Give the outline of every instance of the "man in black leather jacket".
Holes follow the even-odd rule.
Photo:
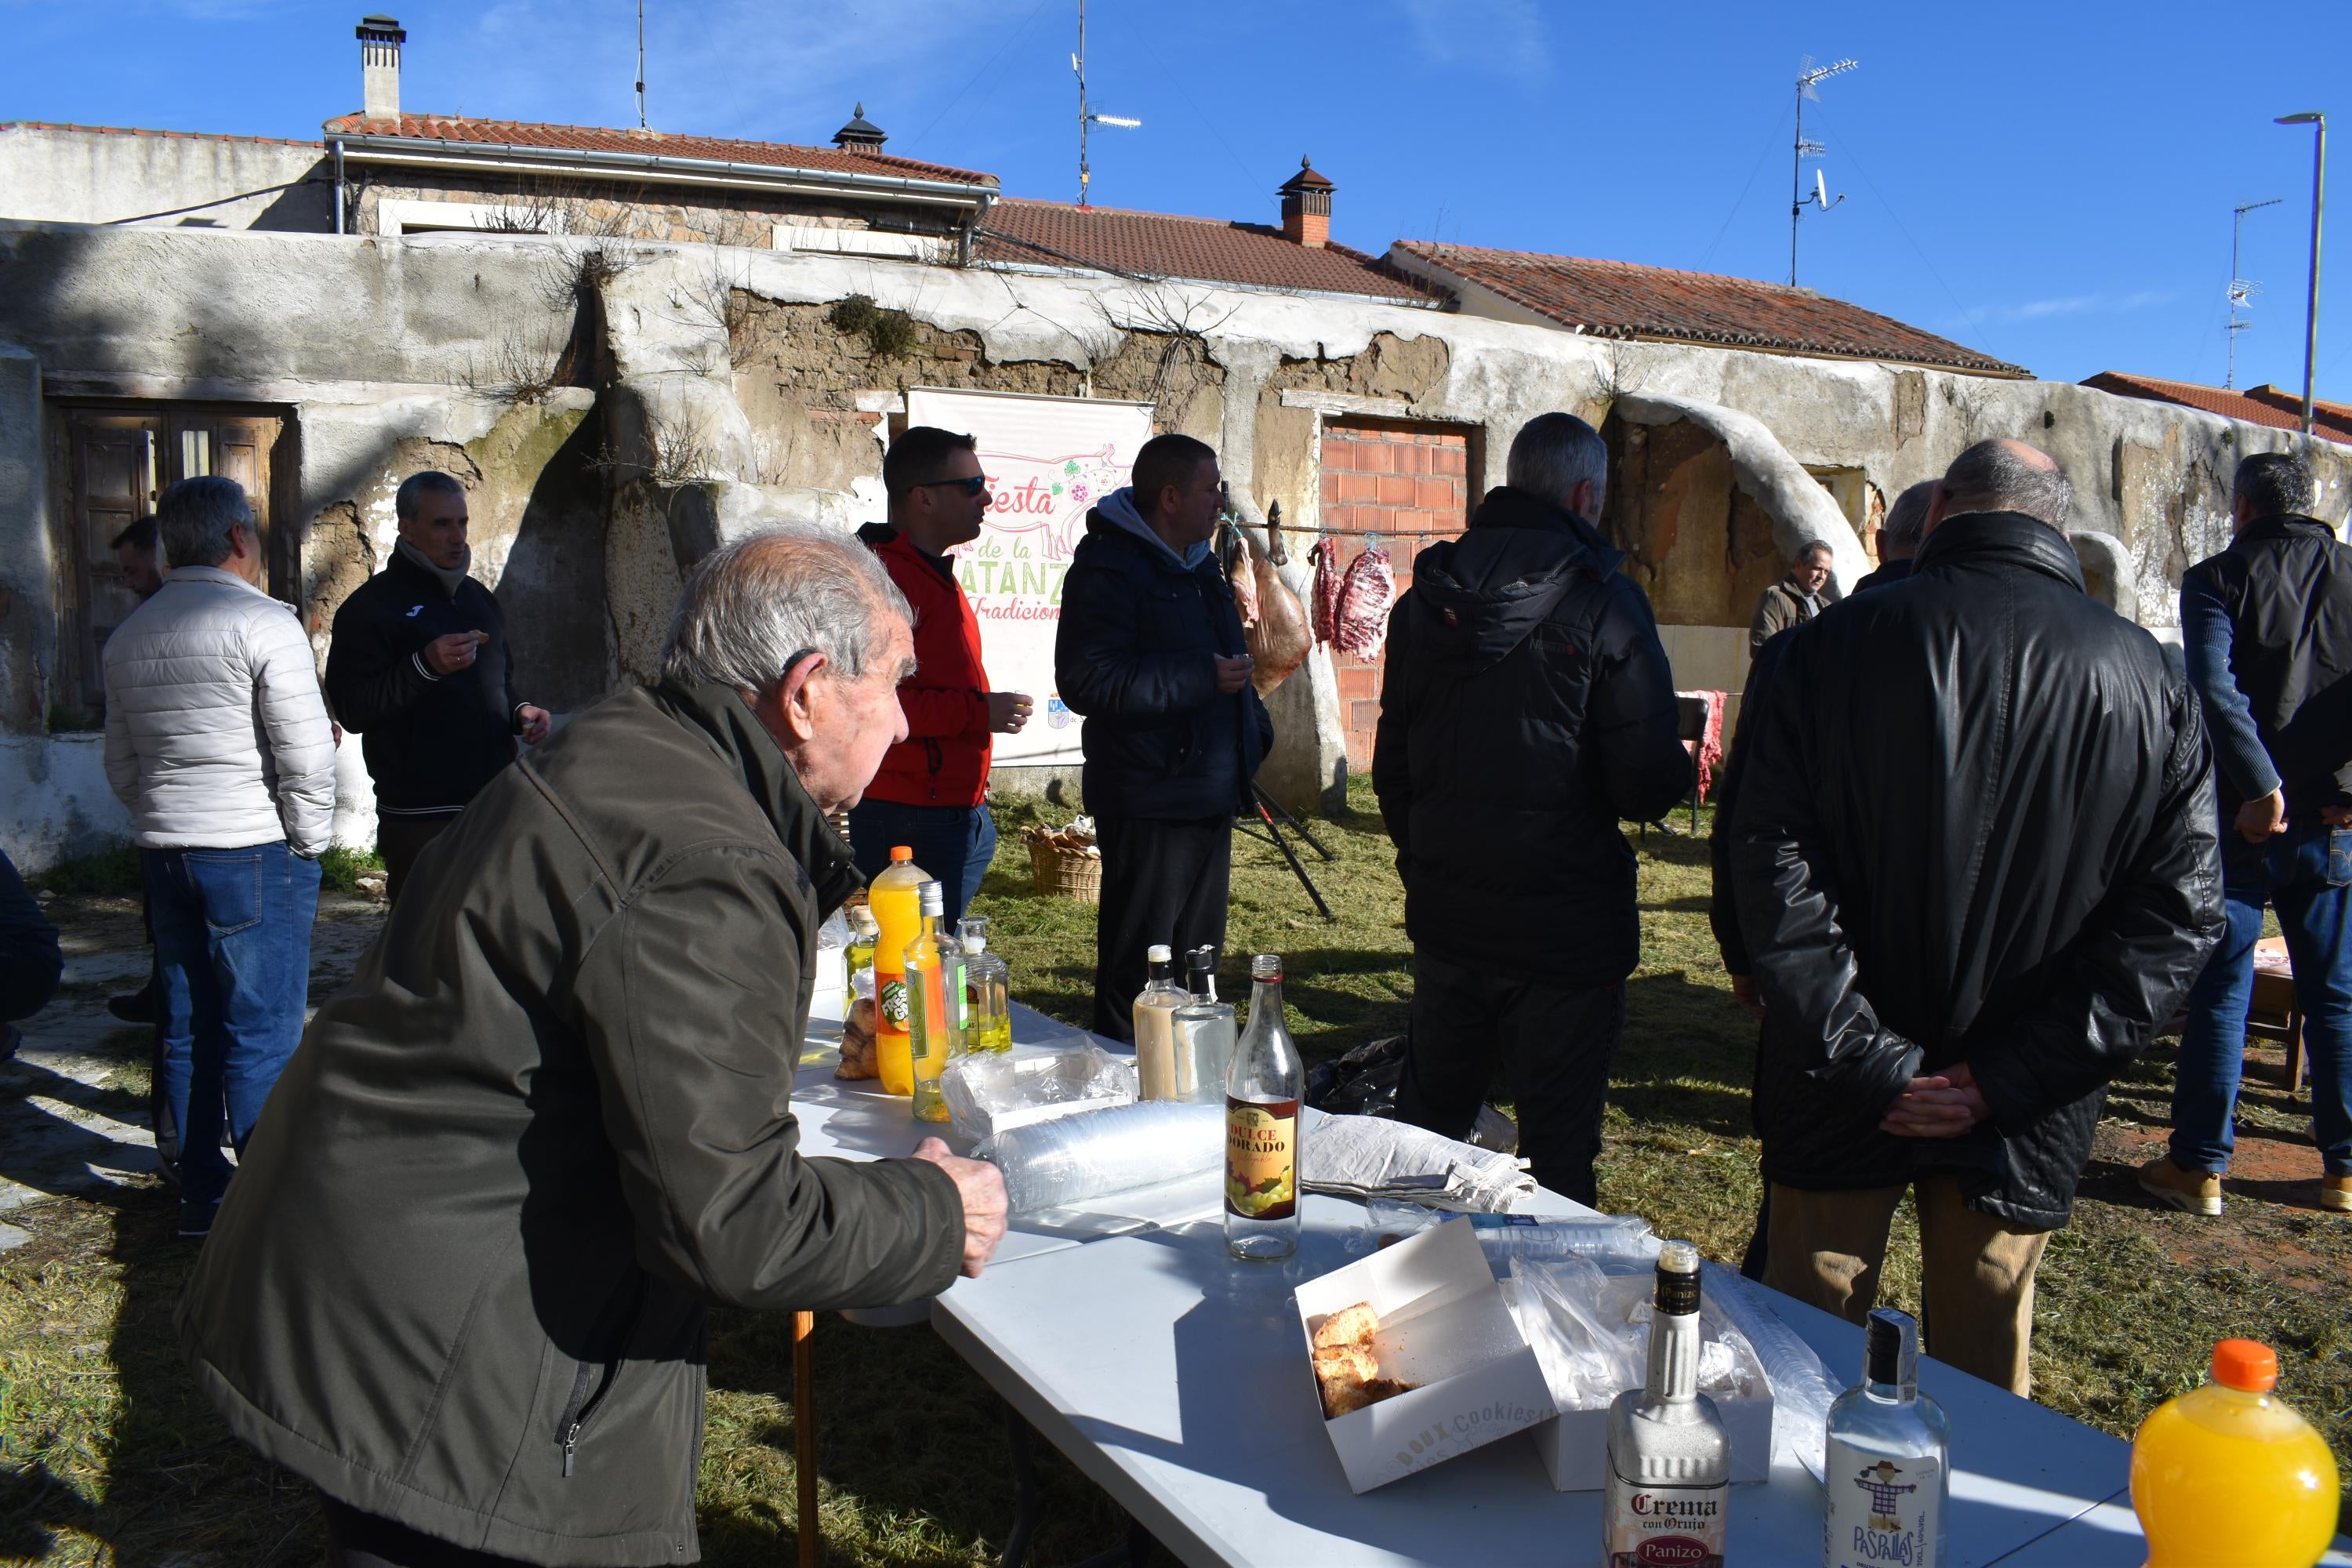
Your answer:
[[[1570,414],[1535,418],[1512,442],[1507,485],[1486,495],[1461,540],[1433,544],[1415,559],[1412,585],[1392,613],[1372,775],[1405,889],[1407,930],[1414,943],[1412,1031],[1397,1095],[1397,1117],[1454,1138],[1466,1137],[1498,1067],[1512,1086],[1524,1150],[1543,1185],[1591,1205],[1611,1059],[1625,1023],[1624,981],[1640,958],[1634,858],[1618,822],[1655,819],[1690,788],[1691,761],[1681,742],[1674,683],[1645,593],[1617,569],[1624,558],[1592,528],[1606,493],[1606,449],[1597,433]]]
[[[2173,1011],[2221,931],[2221,903],[2210,754],[2194,695],[2150,636],[2088,599],[2063,527],[2069,493],[2063,471],[2022,442],[1972,446],[1949,468],[1911,578],[1846,600],[1792,635],[1768,691],[1742,722],[1747,758],[1728,846],[1738,917],[1766,1012],[1755,1101],[1771,1203],[1766,1279],[1774,1287],[1859,1321],[1875,1298],[1891,1217],[1906,1190],[1916,1190],[1931,1353],[2023,1395],[2028,1390],[2033,1277],[2050,1232],[2067,1219],[2108,1081]]]

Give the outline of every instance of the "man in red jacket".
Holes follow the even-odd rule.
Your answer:
[[[849,816],[856,864],[869,879],[887,867],[892,846],[909,846],[916,863],[941,884],[945,907],[944,929],[951,929],[978,889],[996,847],[997,834],[985,803],[992,733],[1018,733],[1033,710],[1029,695],[989,690],[977,622],[946,552],[978,537],[991,497],[971,436],[916,426],[891,442],[883,468],[889,521],[858,531],[915,610],[916,676],[898,689],[909,738],[889,749],[877,775]]]

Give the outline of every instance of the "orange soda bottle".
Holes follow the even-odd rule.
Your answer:
[[[910,1097],[915,1087],[904,957],[907,947],[921,934],[919,889],[930,875],[913,864],[910,847],[898,846],[890,849],[891,865],[873,879],[868,890],[868,907],[879,928],[875,952],[876,1009],[875,1037],[877,1072],[884,1091]]]
[[[2329,1546],[2338,1515],[2338,1473],[2328,1446],[2305,1420],[2276,1396],[2277,1358],[2272,1348],[2253,1341],[2227,1338],[2214,1346],[2210,1381],[2158,1406],[2134,1437],[2129,1490],[2148,1545],[2147,1568],[2309,1568]]]

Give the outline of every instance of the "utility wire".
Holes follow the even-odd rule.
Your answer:
[[[306,184],[332,183],[331,176],[310,175],[290,182],[266,186],[173,209],[106,220],[100,226],[110,226],[141,222],[196,212],[279,191],[289,190]]]
[[[1702,253],[1696,269],[1704,271],[1709,260],[1727,233],[1734,220],[1742,207],[1764,163],[1778,149],[1770,139],[1793,112],[1792,105],[1777,112],[1773,125],[1760,143],[1760,150],[1738,198],[1710,244]]]
[[[1874,198],[1878,200],[1929,274],[1943,289],[1958,315],[1967,316],[1968,310],[1936,267],[1931,258],[1912,235],[1894,205],[1875,185],[1852,150],[1852,145],[1839,138],[1833,143],[1840,155],[1852,163]],[[1998,358],[2007,358],[1986,336],[1983,345]],[[1825,144],[1832,141],[1825,130],[1821,132]]]
[[[1026,19],[1016,28],[1009,32],[994,54],[948,101],[912,140],[921,143],[981,79],[990,74],[1016,40],[1024,36],[1045,8],[1049,0],[1039,0]]]

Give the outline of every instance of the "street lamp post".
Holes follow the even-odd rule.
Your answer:
[[[2314,384],[2319,295],[2326,121],[2323,111],[2308,111],[2276,118],[2275,124],[2313,124],[2315,128],[2315,168],[2306,331],[2306,354],[2301,416],[2303,433],[2308,437],[2314,431]]]

